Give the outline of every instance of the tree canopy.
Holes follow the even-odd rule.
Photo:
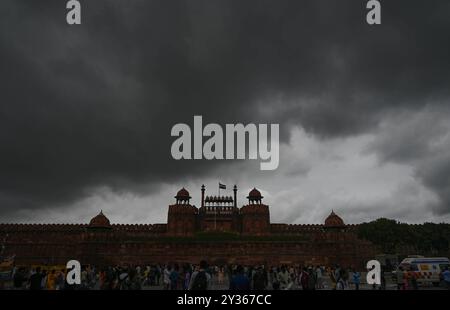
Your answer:
[[[357,232],[359,237],[370,241],[381,248],[384,253],[393,254],[400,252],[407,247],[413,247],[417,254],[428,255],[448,255],[450,242],[450,224],[440,223],[441,224],[430,223],[426,223],[419,225],[413,225],[399,222],[391,219],[381,218],[368,223],[364,223],[358,226]]]

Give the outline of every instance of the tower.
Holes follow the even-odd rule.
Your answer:
[[[191,197],[189,194],[189,192],[183,187],[182,189],[178,191],[177,195],[174,197],[176,200],[176,204],[181,204],[188,205],[190,201]]]
[[[266,235],[270,233],[270,221],[269,206],[262,203],[262,199],[263,197],[259,191],[255,188],[251,190],[247,198],[248,200],[248,204],[242,207],[240,210],[242,222],[242,234],[247,235]]]
[[[221,195],[219,196],[205,195],[205,186],[202,184],[201,191],[201,206],[198,212],[198,226],[201,231],[211,232],[215,231],[226,232],[239,232],[240,225],[239,210],[236,203],[237,187],[234,185],[234,197]]]
[[[188,236],[193,234],[196,230],[196,217],[198,213],[198,209],[194,206],[190,204],[191,197],[186,189],[182,188],[177,194],[174,198],[176,199],[176,203],[169,206],[168,215],[167,229],[167,233],[172,236]]]

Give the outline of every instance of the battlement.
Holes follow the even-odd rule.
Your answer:
[[[234,203],[234,201],[232,197],[230,196],[206,196],[204,202],[205,205],[233,205]]]
[[[324,227],[324,225],[320,224],[288,224],[272,223],[274,224],[270,224],[270,229],[271,233],[276,234],[284,234],[301,233],[318,232],[323,231]]]
[[[113,224],[112,226],[114,230],[128,232],[139,232],[158,233],[165,233],[167,229],[167,224]]]
[[[197,214],[198,212],[198,208],[194,207],[196,206],[188,205],[183,205],[175,204],[173,205],[169,205],[169,213],[174,214]]]
[[[24,223],[5,223],[0,225],[0,232],[21,231],[19,232],[34,231],[60,231],[64,232],[69,231],[78,231],[86,228],[89,224],[56,224]]]
[[[269,208],[267,205],[263,204],[249,204],[244,206],[240,209],[240,213],[243,215],[251,213],[254,214],[259,213],[264,214],[269,212]]]

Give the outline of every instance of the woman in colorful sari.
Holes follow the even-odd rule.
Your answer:
[[[55,290],[56,288],[56,275],[55,270],[53,270],[47,275],[47,279],[46,288],[48,290]]]

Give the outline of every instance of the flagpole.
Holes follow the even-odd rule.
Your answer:
[[[217,228],[217,205],[215,206],[214,211],[214,216],[215,214],[214,221],[214,229],[216,232]],[[220,200],[220,183],[219,181],[218,188],[218,198],[216,204],[217,204],[219,200]]]

